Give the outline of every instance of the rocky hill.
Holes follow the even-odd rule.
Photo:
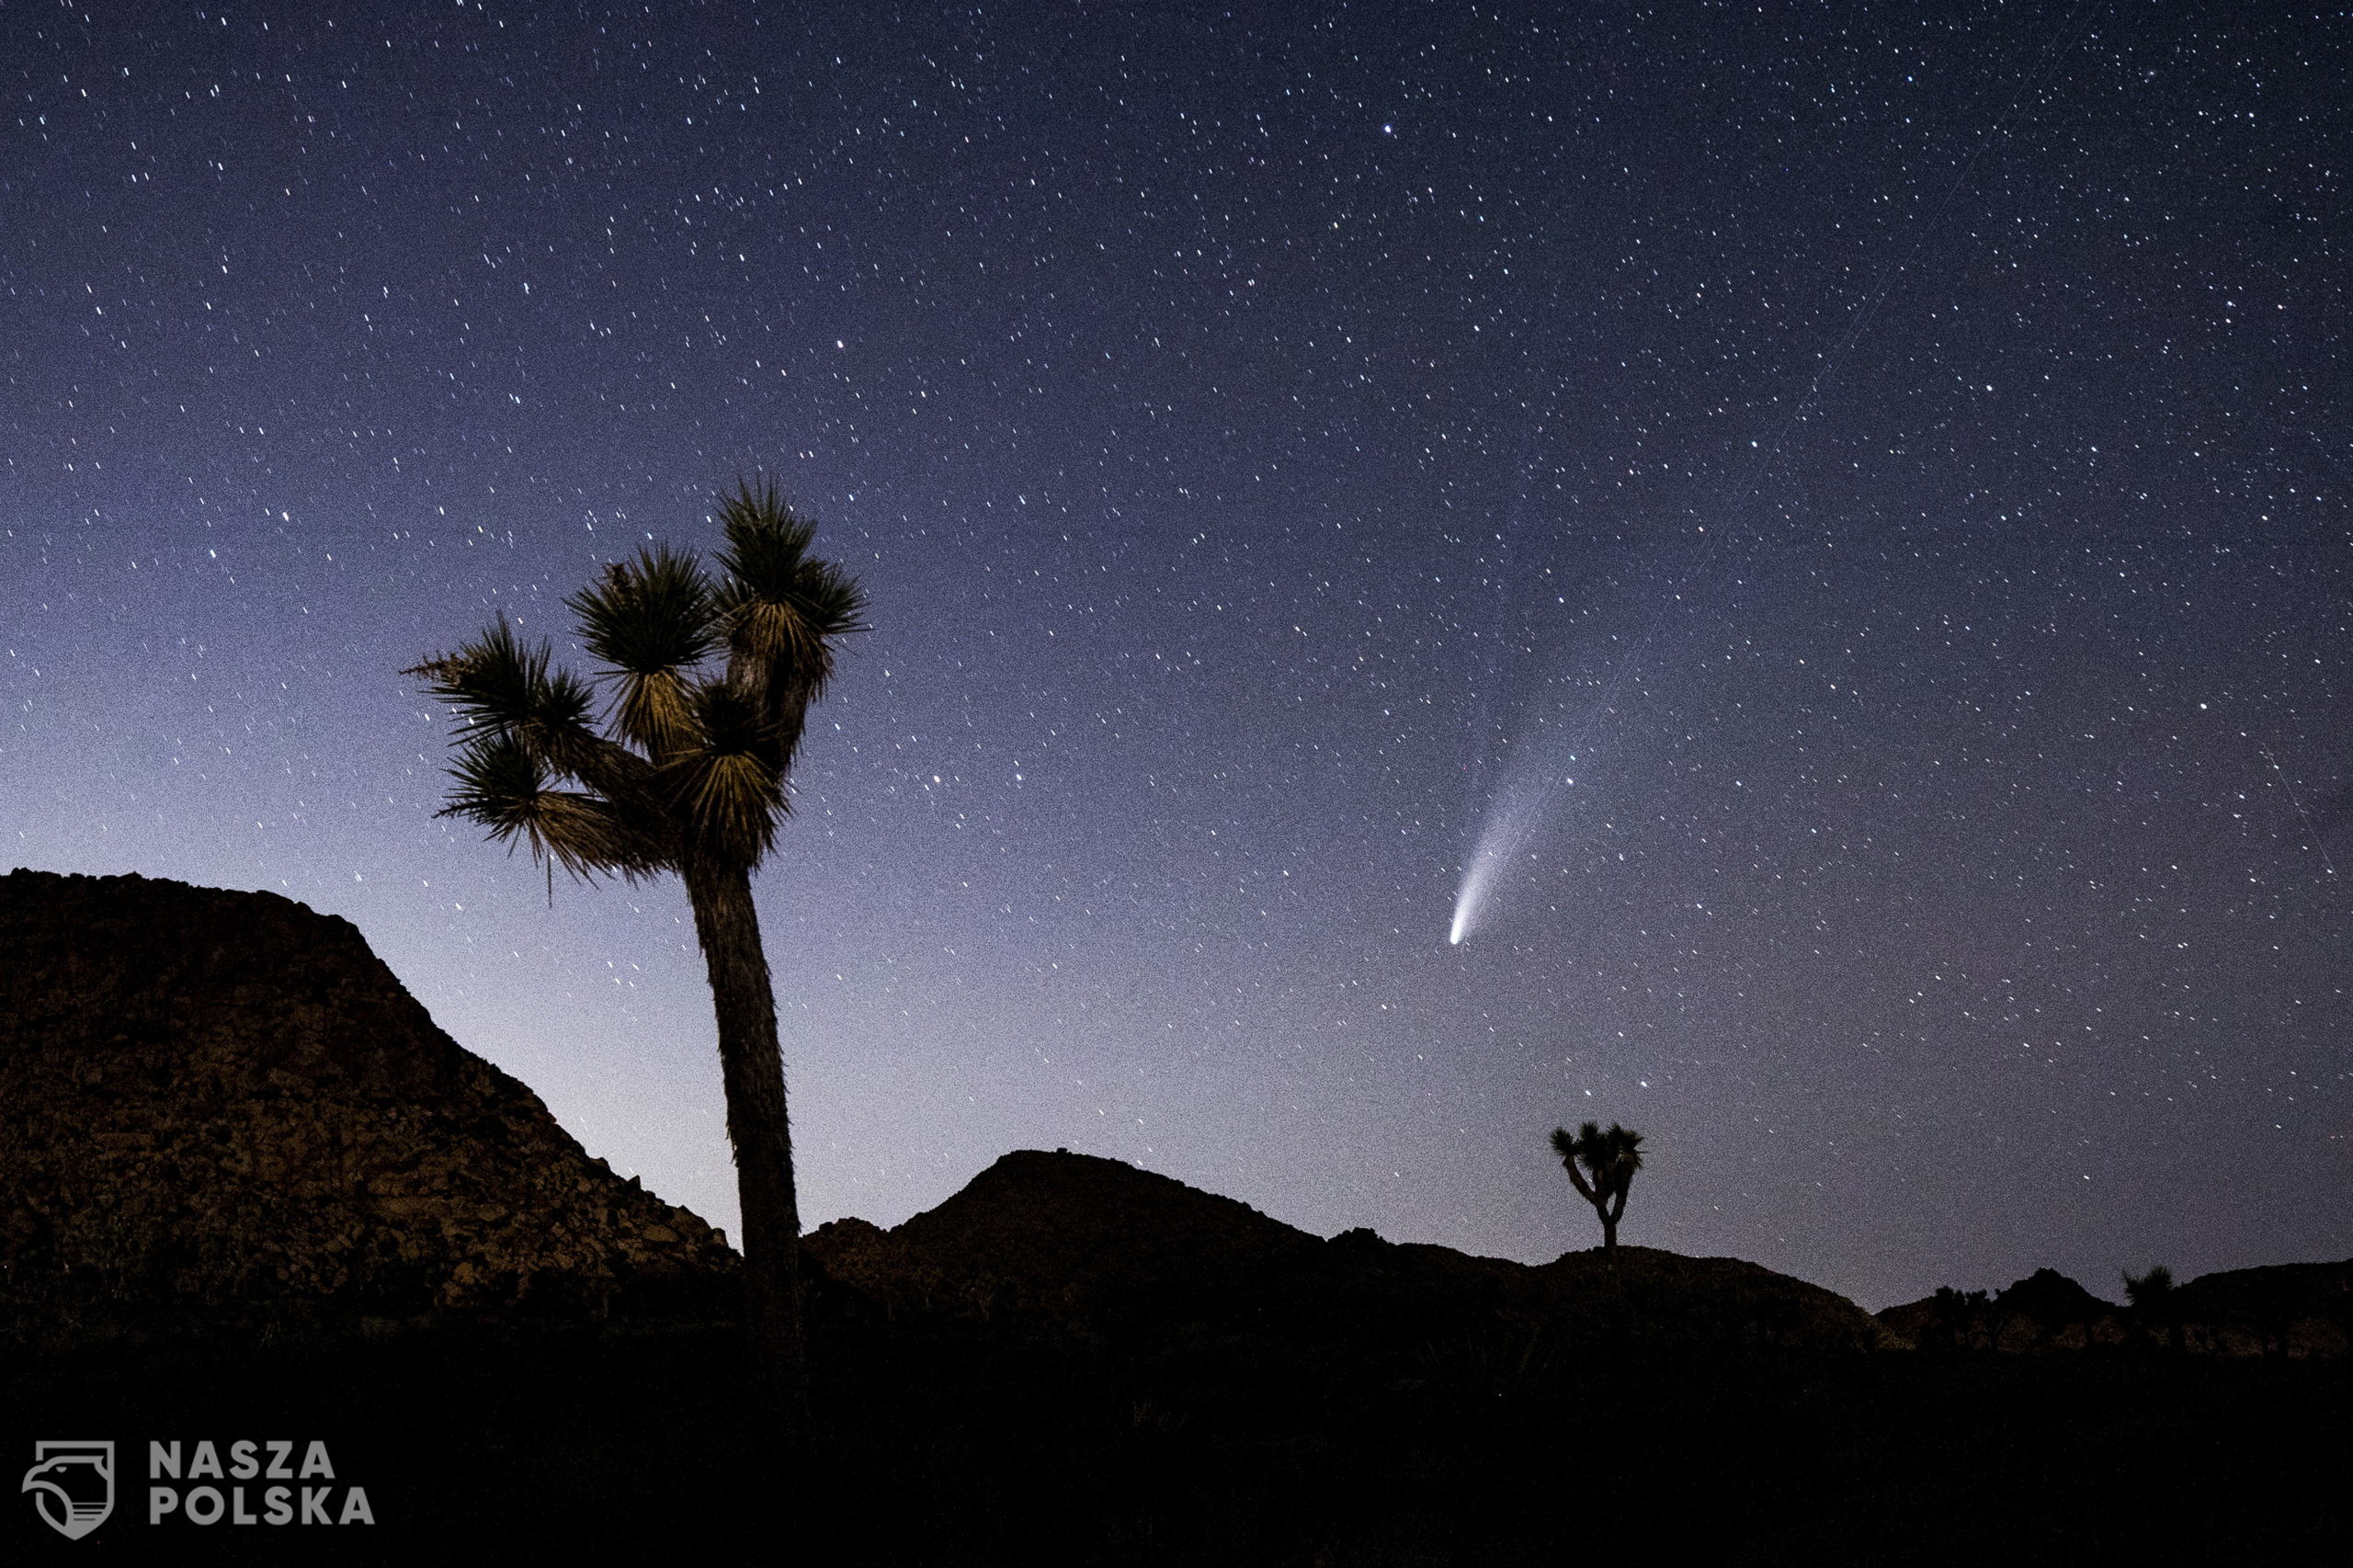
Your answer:
[[[2353,1345],[2353,1261],[2269,1266],[2199,1276],[2180,1289],[2175,1312],[2184,1325],[2185,1349],[2223,1355],[2345,1356]]]
[[[302,1301],[380,1312],[476,1307],[601,1311],[615,1299],[712,1288],[729,1273],[733,1256],[711,1227],[592,1160],[527,1087],[446,1037],[348,923],[270,893],[225,892],[140,878],[64,876],[18,869],[0,881],[0,1292],[17,1308],[65,1295],[127,1301],[205,1303]]]
[[[831,1562],[1379,1565],[1552,1562],[1571,1550],[1665,1562],[2165,1561],[2195,1551],[2260,1562],[2345,1562],[2353,1549],[2353,1360],[2343,1358],[2353,1264],[2212,1274],[2176,1292],[2187,1348],[2250,1351],[2186,1362],[2128,1314],[2049,1270],[1991,1296],[1946,1292],[1873,1319],[1832,1293],[1746,1263],[1637,1248],[1574,1252],[1537,1267],[1352,1231],[1324,1241],[1235,1202],[1112,1160],[1032,1151],[1006,1155],[939,1206],[892,1229],[839,1220],[808,1238],[818,1441],[800,1459],[790,1528],[801,1555]],[[780,1537],[771,1414],[754,1394],[724,1301],[733,1258],[714,1232],[591,1161],[528,1090],[444,1037],[347,925],[268,895],[19,872],[0,880],[0,1402],[18,1431],[119,1439],[278,1432],[330,1441],[340,1475],[365,1483],[377,1523],[335,1533],[335,1562],[768,1561]],[[95,1540],[119,1561],[249,1562],[273,1533],[152,1521],[132,1495]],[[2052,1349],[2100,1340],[2123,1333],[2117,1355],[1839,1355],[1912,1342]],[[0,1517],[0,1562],[40,1561],[62,1544],[28,1506]],[[304,1313],[410,1316],[404,1333],[258,1333]],[[188,1303],[163,1333],[124,1333],[92,1309]],[[660,1323],[582,1320],[651,1294],[697,1309]]]
[[[1117,1334],[1179,1329],[1265,1336],[1267,1340],[1416,1344],[1483,1335],[1569,1341],[1602,1338],[1848,1349],[1893,1347],[1902,1343],[1859,1308],[1831,1292],[1734,1259],[1691,1259],[1647,1248],[1622,1247],[1614,1271],[1599,1250],[1572,1253],[1539,1268],[1426,1244],[1393,1244],[1363,1229],[1323,1241],[1239,1203],[1119,1162],[1063,1152],[1019,1151],[1004,1157],[940,1205],[887,1232],[858,1219],[834,1221],[805,1243],[828,1274],[897,1313],[930,1313],[1029,1324],[1050,1331]]]
[[[1018,1151],[1002,1157],[946,1201],[887,1233],[859,1218],[833,1221],[804,1243],[830,1276],[895,1309],[914,1308],[986,1317],[1027,1313],[1073,1319],[1131,1312],[1162,1312],[1223,1299],[1258,1277],[1270,1264],[1319,1244],[1316,1239],[1237,1202],[1112,1160],[1057,1152]]]
[[[2071,1351],[2127,1346],[2177,1346],[2185,1352],[2234,1357],[2276,1356],[2295,1358],[2344,1357],[2353,1343],[2353,1261],[2286,1265],[2211,1273],[2180,1287],[2162,1310],[2137,1311],[2105,1301],[2055,1270],[2044,1268],[1998,1292],[1943,1290],[1879,1312],[1878,1319],[1887,1328],[1930,1350]]]
[[[667,1299],[710,1306],[726,1289],[734,1257],[712,1229],[589,1157],[529,1089],[443,1035],[347,923],[271,894],[19,870],[0,879],[0,1319],[59,1303],[304,1303],[368,1313],[523,1309],[572,1316]],[[1995,1294],[1947,1291],[1870,1316],[1834,1293],[1734,1259],[1697,1259],[1640,1247],[1571,1253],[1538,1267],[1353,1232],[1324,1241],[1233,1201],[1110,1159],[1029,1150],[1006,1155],[939,1206],[888,1231],[852,1218],[807,1238],[818,1313],[988,1322],[1081,1337],[1186,1335],[1363,1349],[1472,1341],[2046,1351],[2161,1342],[2230,1356],[2342,1357],[2353,1336],[2353,1263],[2297,1265],[2211,1275],[2180,1288],[2164,1321],[2112,1305],[2047,1268]]]

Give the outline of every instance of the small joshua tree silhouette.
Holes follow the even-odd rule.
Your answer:
[[[1643,1135],[1613,1123],[1606,1131],[1589,1120],[1574,1136],[1564,1128],[1555,1128],[1550,1141],[1580,1196],[1593,1207],[1604,1229],[1604,1249],[1615,1267],[1618,1223],[1622,1215],[1632,1179],[1641,1167]]]
[[[2143,1275],[2135,1276],[2126,1270],[2122,1276],[2128,1301],[2135,1314],[2152,1327],[2162,1326],[2166,1330],[2169,1346],[2177,1351],[2183,1348],[2184,1336],[2180,1317],[2177,1283],[2168,1266],[2154,1265]]]

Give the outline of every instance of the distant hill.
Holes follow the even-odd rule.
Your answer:
[[[857,1218],[833,1221],[803,1243],[828,1273],[892,1306],[985,1316],[1025,1312],[1070,1319],[1095,1318],[1162,1302],[1214,1301],[1280,1260],[1320,1245],[1316,1239],[1241,1204],[1110,1159],[1021,1150],[1002,1157],[946,1201],[887,1233]]]
[[[2188,1349],[2226,1355],[2344,1356],[2353,1343],[2353,1259],[2343,1262],[2268,1266],[2209,1274],[2191,1280],[2180,1290],[2177,1306]]]
[[[1029,1150],[1006,1154],[936,1208],[892,1229],[839,1220],[806,1238],[817,1441],[780,1487],[769,1415],[746,1381],[722,1237],[588,1157],[527,1088],[446,1038],[347,924],[270,895],[18,871],[0,880],[0,1403],[17,1432],[118,1440],[126,1468],[157,1437],[282,1434],[330,1443],[340,1478],[364,1482],[379,1523],[335,1534],[335,1562],[768,1562],[780,1549],[824,1562],[1243,1564],[1366,1568],[1551,1562],[1570,1552],[1667,1563],[2160,1562],[2192,1553],[2260,1562],[2342,1562],[2353,1547],[2353,1358],[2341,1358],[2350,1265],[2305,1265],[2210,1276],[2180,1290],[2187,1348],[2274,1352],[2185,1360],[2151,1346],[2152,1328],[2049,1270],[1988,1297],[1949,1292],[1872,1318],[1834,1293],[1748,1263],[1630,1246],[1529,1266],[1352,1231],[1324,1240],[1235,1201],[1110,1159]],[[269,1533],[148,1519],[143,1485],[124,1493],[94,1549],[124,1562],[250,1562]],[[46,1561],[60,1543],[25,1501],[0,1515],[0,1562]],[[1856,1354],[1914,1343],[2032,1348],[2118,1343],[2112,1355]]]
[[[2065,1276],[2047,1267],[1999,1292],[1963,1292],[1949,1289],[1879,1312],[1879,1322],[1927,1350],[2071,1351],[2127,1346],[2171,1346],[2177,1327],[2185,1352],[2234,1357],[2276,1356],[2296,1358],[2343,1357],[2353,1343],[2353,1262],[2269,1266],[2204,1275],[2179,1288],[2164,1313],[2140,1312],[2102,1301]]]
[[[1801,1348],[1884,1349],[1902,1343],[1849,1301],[1737,1259],[1693,1259],[1647,1248],[1621,1247],[1615,1275],[1600,1250],[1571,1253],[1540,1268],[1424,1244],[1393,1244],[1360,1229],[1324,1242],[1239,1203],[1116,1161],[1064,1152],[1019,1151],[1003,1157],[945,1202],[887,1233],[862,1220],[838,1220],[814,1232],[804,1244],[828,1273],[896,1312],[978,1317],[1054,1330],[1117,1334],[1182,1327],[1290,1340],[1411,1342],[1501,1330],[1534,1337],[1702,1341]]]
[[[666,1301],[721,1312],[734,1257],[715,1230],[589,1157],[529,1089],[445,1036],[347,923],[269,893],[224,892],[134,877],[86,878],[18,869],[0,881],[0,1320],[66,1302],[222,1307],[288,1301],[368,1313],[530,1310],[568,1317]],[[1388,1353],[1452,1342],[1779,1348],[2063,1350],[2170,1340],[2177,1320],[2185,1349],[2232,1355],[2342,1356],[2353,1333],[2353,1263],[2285,1266],[2206,1276],[2177,1292],[2176,1321],[2146,1323],[2047,1268],[1992,1296],[1947,1291],[1870,1316],[1833,1292],[1733,1258],[1692,1258],[1643,1247],[1573,1252],[1540,1267],[1383,1239],[1365,1229],[1322,1240],[1235,1201],[1110,1159],[1026,1150],[1006,1154],[939,1206],[888,1231],[851,1218],[806,1238],[818,1314],[989,1323],[1051,1336],[1182,1336]]]
[[[647,1295],[724,1278],[733,1256],[711,1227],[592,1160],[529,1089],[445,1036],[348,923],[270,893],[210,890],[133,876],[94,878],[17,869],[0,881],[0,1305],[65,1299],[193,1305],[298,1301],[385,1313],[487,1306],[597,1312],[620,1294]]]

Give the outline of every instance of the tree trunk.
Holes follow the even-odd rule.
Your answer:
[[[1605,1204],[1597,1202],[1605,1230],[1605,1250],[1614,1276],[1617,1269],[1617,1228],[1624,1211],[1631,1187],[1631,1173],[1625,1173],[1613,1182]]]
[[[714,1001],[729,1132],[738,1176],[746,1335],[755,1395],[766,1408],[762,1417],[788,1445],[803,1445],[808,1438],[809,1402],[800,1271],[800,1232],[786,1097],[771,979],[761,943],[748,871],[742,867],[689,862],[685,877]]]

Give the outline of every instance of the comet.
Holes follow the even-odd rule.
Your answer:
[[[1524,860],[1529,846],[1543,826],[1555,790],[1574,785],[1573,777],[1553,780],[1522,780],[1501,789],[1483,819],[1457,893],[1449,936],[1449,945],[1460,946],[1483,923],[1495,892],[1511,869]]]
[[[1600,730],[1617,713],[1621,693],[1650,635],[1647,631],[1623,656],[1597,692],[1574,705],[1547,700],[1528,712],[1502,749],[1495,777],[1498,779],[1482,813],[1457,891],[1448,937],[1449,946],[1460,947],[1494,916],[1495,899],[1514,870],[1531,860],[1533,847],[1566,792],[1576,788],[1581,756],[1591,764]]]

